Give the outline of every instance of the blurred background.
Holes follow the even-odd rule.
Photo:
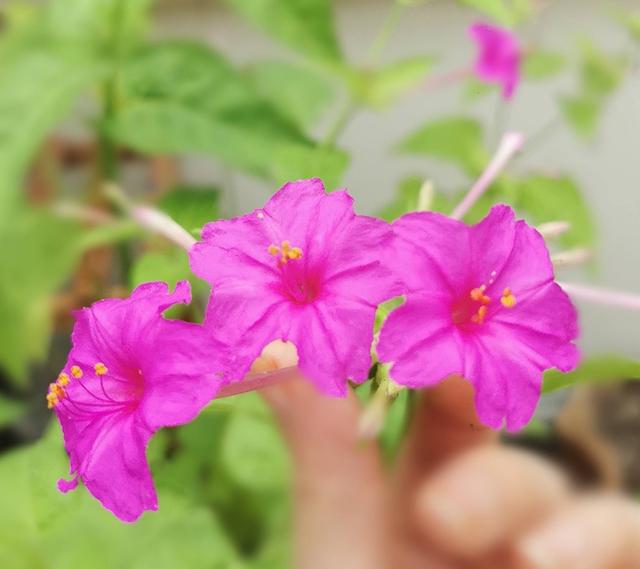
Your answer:
[[[190,275],[183,251],[136,226],[104,192],[106,183],[116,184],[131,201],[159,207],[196,236],[204,222],[241,213],[260,205],[286,180],[321,175],[328,189],[347,186],[360,212],[392,218],[420,207],[448,212],[485,166],[505,129],[525,133],[526,147],[466,219],[479,220],[492,203],[506,201],[533,224],[566,219],[572,228],[552,244],[553,252],[576,251],[587,263],[559,269],[559,277],[640,293],[640,253],[637,226],[640,215],[640,178],[635,155],[640,143],[640,3],[593,0],[223,0],[0,0],[0,485],[0,566],[9,568],[68,567],[142,568],[287,567],[290,541],[289,458],[269,413],[255,393],[208,407],[194,424],[161,432],[148,450],[160,496],[161,514],[148,515],[135,527],[122,526],[83,491],[58,496],[54,481],[68,471],[59,434],[44,403],[46,387],[65,362],[72,323],[70,311],[104,297],[125,295],[140,281],[191,279],[195,293],[194,303],[173,316],[199,321],[208,289]],[[640,379],[639,313],[585,304],[581,306],[583,365],[567,377],[549,372],[539,415],[514,442],[556,459],[584,482],[640,492],[640,389],[633,379]],[[465,30],[478,19],[513,28],[525,52],[522,81],[512,101],[504,102],[497,87],[483,84],[470,73],[476,50]],[[391,458],[406,425],[410,407],[402,399],[393,405],[380,440]]]

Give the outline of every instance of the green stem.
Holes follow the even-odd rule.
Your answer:
[[[352,118],[357,108],[357,104],[350,98],[341,110],[333,123],[329,129],[325,137],[320,146],[323,149],[329,148],[335,145],[338,139]]]
[[[380,29],[369,49],[367,54],[366,61],[368,65],[374,64],[376,62],[397,26],[399,22],[405,6],[396,0],[394,0]]]

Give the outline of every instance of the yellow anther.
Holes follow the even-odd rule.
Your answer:
[[[501,300],[502,305],[506,308],[512,308],[516,305],[517,301],[516,297],[513,294],[510,288],[506,287],[504,290],[502,295]]]
[[[82,377],[83,373],[80,367],[76,365],[75,365],[71,367],[71,374],[74,378],[78,379]]]
[[[279,263],[286,264],[289,260],[293,260],[300,259],[303,253],[301,247],[292,247],[289,241],[284,240],[281,244],[281,248],[271,243],[267,249],[268,253],[275,256],[280,256]]]
[[[60,402],[57,396],[53,393],[48,393],[46,397],[47,405],[48,409],[51,409]]]
[[[62,372],[63,373],[60,373],[57,379],[57,383],[61,386],[65,386],[70,383],[70,379],[69,377],[66,373]]]
[[[491,300],[489,296],[485,295],[486,285],[482,285],[482,286],[472,289],[470,293],[470,296],[472,300],[485,304],[489,304]]]
[[[108,369],[104,363],[100,362],[99,362],[94,365],[95,372],[96,374],[100,376],[108,373]]]
[[[482,324],[484,321],[486,317],[487,311],[487,306],[484,305],[479,307],[477,313],[472,316],[471,321],[478,324]]]

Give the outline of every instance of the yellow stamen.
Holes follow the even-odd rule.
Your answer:
[[[489,296],[485,295],[486,285],[482,285],[478,287],[471,290],[470,295],[471,299],[475,301],[481,302],[483,304],[489,304],[491,300]]]
[[[487,305],[482,305],[484,306],[480,306],[476,314],[472,316],[471,321],[478,324],[482,324],[484,321],[486,317],[487,311]]]
[[[279,264],[286,264],[290,260],[296,260],[301,258],[303,254],[302,249],[296,246],[292,247],[289,241],[282,241],[280,248],[274,244],[270,244],[267,250],[269,254],[276,256],[280,255]]]
[[[95,372],[96,374],[100,376],[108,373],[108,369],[104,363],[100,362],[99,362],[94,365]]]
[[[83,373],[80,367],[76,365],[75,365],[71,367],[71,374],[74,378],[78,379],[82,377]]]
[[[516,297],[513,294],[510,288],[506,287],[504,290],[502,295],[501,300],[502,305],[506,308],[512,308],[516,305],[517,301]]]
[[[65,386],[69,384],[70,380],[69,376],[65,373],[64,372],[60,373],[57,379],[57,383],[62,386]]]

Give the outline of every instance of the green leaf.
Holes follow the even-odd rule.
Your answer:
[[[481,81],[477,78],[472,76],[467,81],[463,93],[463,98],[468,101],[472,101],[480,99],[492,93],[497,93],[500,87],[496,84],[486,83]]]
[[[544,376],[543,393],[549,393],[567,387],[586,384],[599,384],[625,380],[640,380],[640,361],[612,355],[589,358],[583,361],[575,371],[565,373],[555,370],[547,371]]]
[[[331,148],[319,148],[274,108],[258,97],[248,85],[245,78],[228,65],[219,55],[205,47],[183,42],[171,42],[156,45],[143,52],[127,66],[122,78],[122,98],[116,121],[111,126],[111,133],[119,142],[140,151],[155,154],[197,153],[214,155],[226,163],[280,183],[291,179],[315,176],[323,177],[330,188],[337,183],[346,165],[346,154]]]
[[[414,57],[393,63],[373,72],[368,76],[363,97],[365,102],[374,108],[381,109],[393,104],[396,100],[407,93],[425,80],[429,71],[433,64],[433,58],[426,56],[421,57]]]
[[[237,397],[235,403],[254,412],[248,413],[236,412],[231,416],[222,445],[221,458],[227,472],[239,483],[258,492],[268,492],[286,487],[288,483],[290,468],[288,456],[280,434],[259,397],[255,392]],[[261,418],[260,413],[266,415]]]
[[[469,174],[474,176],[481,171],[487,160],[488,154],[484,146],[482,127],[476,120],[458,116],[453,116],[435,120],[425,125],[404,139],[399,145],[399,150],[404,153],[425,155],[453,163]]]
[[[622,9],[615,9],[614,14],[615,19],[624,26],[632,38],[636,41],[640,42],[640,12],[636,11],[629,11]]]
[[[13,211],[11,223],[0,225],[0,242],[12,245],[0,248],[0,321],[4,323],[0,328],[0,363],[15,380],[25,382],[28,360],[43,357],[47,347],[50,324],[49,296],[64,282],[74,265],[81,251],[79,244],[80,229],[76,224],[58,219],[44,212],[20,209]]]
[[[532,13],[532,8],[530,0],[459,0],[460,3],[473,8],[487,15],[499,23],[505,26],[514,26],[522,21]]]
[[[587,93],[593,96],[603,96],[610,95],[618,86],[622,80],[624,69],[624,61],[620,58],[616,56],[612,56],[604,52],[597,47],[590,41],[584,41],[581,43],[582,61],[581,73],[583,86]]]
[[[189,232],[198,231],[208,222],[221,218],[220,205],[220,189],[212,187],[182,186],[177,186],[164,195],[156,206],[168,215],[175,221]]]
[[[566,62],[563,56],[553,52],[536,50],[526,55],[523,66],[523,72],[526,78],[530,80],[541,80],[556,76],[559,73],[564,70],[566,66]]]
[[[570,222],[570,230],[560,238],[562,243],[567,247],[592,247],[596,237],[595,219],[588,205],[575,182],[567,176],[554,178],[540,175],[536,175],[515,182],[516,204],[530,214],[536,224],[552,221],[564,220]]]
[[[184,252],[173,248],[165,251],[151,251],[144,253],[138,257],[132,267],[130,274],[131,289],[143,283],[153,281],[162,281],[168,283],[170,287],[174,288],[178,281],[186,280],[192,277],[189,267],[188,258]]]
[[[334,98],[335,90],[324,78],[312,71],[309,67],[282,61],[274,61],[259,62],[251,65],[246,71],[250,83],[255,91],[281,113],[305,131],[314,125],[327,110]]]
[[[18,190],[24,173],[32,157],[49,131],[67,114],[78,95],[101,76],[104,70],[96,61],[78,55],[51,50],[47,51],[28,52],[0,67],[0,226],[3,216],[20,200]]]
[[[388,221],[392,221],[404,214],[409,212],[416,211],[419,206],[419,198],[420,190],[424,182],[422,178],[418,176],[411,176],[400,182],[393,200],[378,212],[379,216]],[[452,202],[440,192],[435,192],[429,210],[448,213],[453,206]]]
[[[602,112],[603,102],[600,97],[594,97],[593,95],[585,94],[565,97],[560,100],[560,109],[565,119],[577,134],[584,138],[589,138],[593,136],[597,127]]]
[[[330,0],[224,0],[250,22],[271,35],[278,40],[294,49],[296,53],[302,53],[312,58],[329,62],[338,62],[342,58],[333,25],[332,6]]]
[[[194,569],[227,569],[238,564],[237,556],[216,519],[202,507],[190,504],[166,491],[160,490],[161,512],[146,513],[136,525],[123,524],[106,510],[82,488],[64,496],[55,487],[56,478],[67,475],[68,466],[57,426],[45,439],[35,445],[3,456],[0,460],[0,482],[12,490],[3,498],[3,514],[0,518],[0,565],[14,569],[66,569],[72,567],[90,567],[94,569],[112,569],[119,566],[134,569],[175,569],[179,567]]]

